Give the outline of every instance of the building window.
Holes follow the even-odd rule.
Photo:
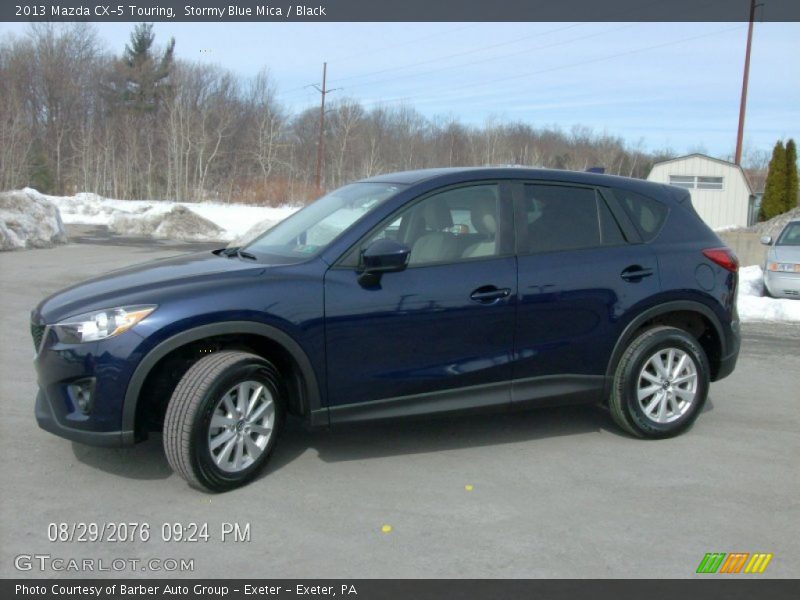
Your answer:
[[[690,189],[713,190],[723,190],[723,177],[694,176],[674,175],[670,175],[669,179],[671,185]]]
[[[690,189],[695,187],[695,176],[684,176],[670,175],[670,184],[676,186],[682,187]]]
[[[723,177],[697,177],[697,189],[717,190],[721,190],[723,187]]]

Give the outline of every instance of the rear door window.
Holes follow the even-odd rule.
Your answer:
[[[602,197],[593,189],[557,185],[525,184],[524,189],[524,212],[527,231],[527,240],[522,249],[522,254],[529,254],[624,244],[625,239],[620,228]]]

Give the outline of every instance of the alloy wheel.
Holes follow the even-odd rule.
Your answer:
[[[637,386],[637,397],[640,408],[648,419],[659,424],[671,423],[686,414],[696,399],[698,386],[698,371],[694,359],[686,352],[677,348],[665,348],[657,351],[644,363],[639,376]]]
[[[233,473],[243,471],[255,463],[264,452],[273,433],[275,416],[275,402],[268,388],[261,382],[249,380],[240,383],[230,389],[219,399],[213,410],[208,433],[208,446],[213,462],[223,471]]]

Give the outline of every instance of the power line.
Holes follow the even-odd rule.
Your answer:
[[[422,98],[426,100],[443,96],[447,97],[455,91],[477,87],[483,87],[488,85],[551,72],[604,61],[646,51],[674,45],[735,30],[741,29],[745,25],[736,25],[736,26],[694,36],[687,37],[663,43],[651,45],[592,59],[557,66],[493,79],[470,83],[466,85],[451,87],[443,94],[437,94]],[[405,101],[413,99],[419,101],[418,97],[414,98],[407,96],[392,99],[378,100],[367,103],[363,106],[374,106]],[[457,98],[462,99],[463,95],[459,94]]]
[[[539,36],[541,36],[589,24],[585,22],[581,22],[538,33],[525,36],[511,40],[452,54],[442,56],[404,65],[343,77],[335,80],[336,84],[340,86],[341,82],[370,76],[423,65],[484,51],[516,43]],[[478,25],[480,24],[472,24],[466,26],[444,31],[401,43],[383,47],[383,49],[391,48],[415,43]],[[276,97],[283,97],[296,94],[305,90],[309,86],[303,86],[276,93]],[[636,8],[643,9],[654,4],[659,4],[664,0],[652,0]],[[390,80],[383,80],[376,83],[382,83],[405,77],[419,76],[419,74],[409,74],[396,77]],[[619,11],[615,14],[628,18],[632,17],[630,10]],[[337,60],[341,61],[356,57],[361,57],[367,50]],[[697,0],[701,5],[719,2],[723,0]],[[352,85],[348,87],[360,87],[366,85],[371,85],[375,82],[369,82]],[[458,67],[444,67],[433,72]],[[524,51],[506,55],[511,56],[524,53]],[[467,63],[459,66],[469,66],[474,63]],[[577,41],[585,38],[577,38],[571,41]],[[597,34],[593,34],[586,37],[592,37]],[[534,50],[543,48],[534,48]]]
[[[482,23],[473,23],[467,25],[439,32],[418,38],[387,46],[380,47],[377,49],[360,51],[359,53],[335,59],[332,63],[339,62],[353,58],[363,57],[366,52],[373,54],[377,51],[379,52],[383,50],[399,47],[421,42],[431,38],[440,37],[447,34],[482,25]],[[289,95],[306,90],[310,85],[307,85],[277,93],[275,97]],[[353,79],[352,75],[344,79]]]
[[[513,44],[533,38],[543,36],[581,26],[588,24],[586,23],[575,23],[568,26],[528,35],[504,42],[483,46],[460,52],[441,56],[412,63],[349,76],[336,79],[337,85],[346,80],[356,79],[389,72],[393,72],[397,70],[416,67],[466,55],[473,54],[500,47]]]
[[[548,44],[527,48],[514,52],[485,58],[456,65],[451,65],[431,70],[403,75],[399,75],[390,79],[376,80],[360,83],[345,87],[348,89],[370,85],[379,85],[385,83],[393,82],[397,80],[412,77],[420,77],[442,72],[452,69],[457,69],[517,56],[540,50],[548,49],[592,38],[601,36],[638,25],[638,23],[630,23],[621,26],[599,32]]]
[[[567,40],[520,50],[515,52],[486,58],[457,65],[451,65],[428,71],[398,75],[389,79],[376,80],[359,83],[348,86],[344,89],[381,84],[411,77],[418,77],[453,69],[467,67],[477,64],[498,60],[538,50],[551,48],[602,35],[637,25],[636,23],[630,23],[620,27]],[[340,85],[342,81],[374,75],[431,63],[451,58],[475,53],[511,44],[534,37],[538,37],[584,25],[589,23],[579,23],[515,39],[510,41],[477,48],[467,51],[405,65],[337,79],[336,83]],[[305,90],[309,85],[282,93],[276,94],[276,96],[283,96],[295,92]]]
[[[571,29],[589,24],[585,22],[577,22],[569,25],[527,35],[503,42],[480,47],[465,51],[433,58],[417,62],[349,76],[339,78],[334,81],[339,84],[344,81],[380,74],[432,63],[451,58],[455,58],[513,44],[533,38]],[[627,9],[615,12],[611,16],[618,16],[631,17],[630,13]],[[637,8],[644,8],[656,4],[660,4],[664,0],[653,0]],[[723,1],[721,0],[698,0],[701,5]],[[352,55],[359,58],[363,53]],[[436,35],[423,38],[427,39]],[[575,38],[579,40],[584,38]],[[633,25],[638,23],[630,23]]]

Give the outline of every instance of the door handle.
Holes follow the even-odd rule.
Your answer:
[[[508,288],[498,288],[491,285],[487,285],[474,290],[470,296],[471,300],[484,304],[489,304],[506,297],[510,295],[511,290]]]
[[[653,275],[654,271],[652,268],[646,268],[639,265],[632,265],[623,270],[620,275],[623,280],[630,282],[634,282],[639,281],[644,278]]]

